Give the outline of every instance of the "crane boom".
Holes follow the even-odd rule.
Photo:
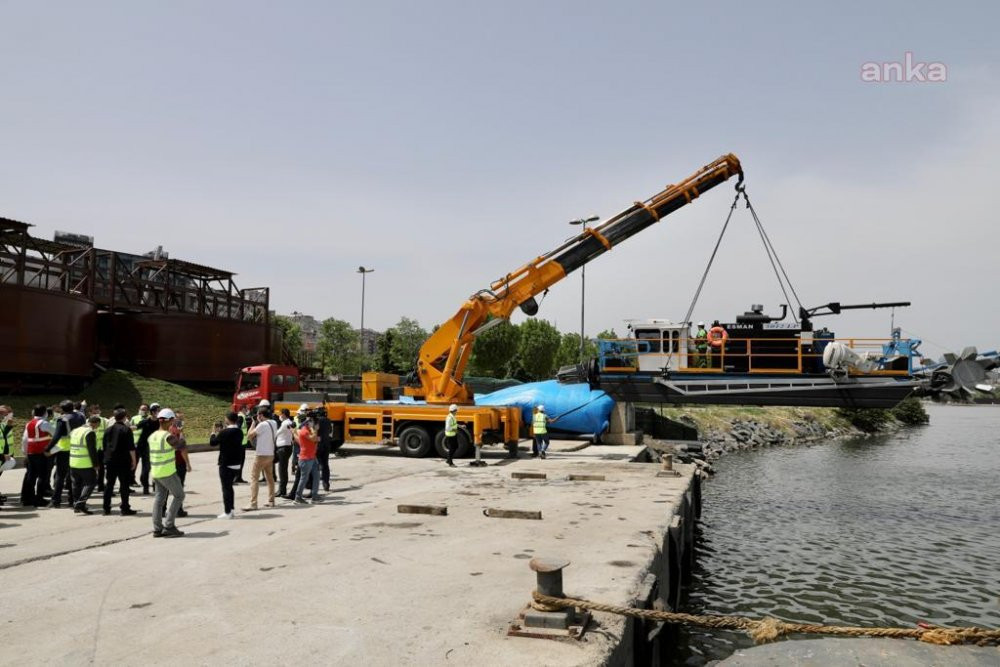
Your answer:
[[[491,326],[509,318],[517,306],[529,316],[536,315],[538,307],[534,297],[571,273],[662,218],[692,201],[704,192],[736,175],[743,181],[743,173],[738,157],[727,154],[710,163],[679,183],[668,186],[651,198],[638,202],[602,223],[587,229],[546,254],[539,256],[472,295],[453,317],[439,327],[421,346],[417,362],[418,387],[407,387],[408,395],[423,398],[429,403],[471,403],[473,398],[462,379],[476,337]]]

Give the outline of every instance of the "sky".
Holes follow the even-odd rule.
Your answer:
[[[747,191],[804,305],[912,300],[894,316],[906,334],[922,338],[926,355],[977,344],[981,351],[999,347],[997,190],[1000,147],[1000,6],[995,3],[611,2],[508,1],[342,2],[0,2],[0,216],[32,223],[34,235],[50,238],[56,229],[92,235],[99,247],[142,253],[161,244],[175,258],[232,270],[240,287],[270,286],[272,309],[360,322],[362,265],[376,269],[366,277],[365,326],[382,330],[407,315],[428,328],[451,317],[469,295],[574,234],[568,220],[594,214],[607,218],[726,153],[737,153],[745,169]],[[683,318],[731,204],[733,189],[726,183],[586,266],[586,332],[623,328],[626,318]],[[782,295],[748,213],[740,207],[734,216],[692,318],[729,321],[756,302],[778,313]],[[573,273],[549,291],[538,314],[565,331],[579,331],[580,277]],[[944,82],[861,80],[864,63],[902,63],[909,52],[911,62],[944,64]],[[818,321],[845,336],[888,336],[889,311],[859,311]]]

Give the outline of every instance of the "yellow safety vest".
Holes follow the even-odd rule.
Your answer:
[[[108,425],[108,421],[105,417],[101,417],[101,421],[97,428],[95,432],[96,436],[96,448],[99,452],[103,450],[103,438]]]
[[[148,440],[150,453],[150,462],[152,470],[152,477],[155,479],[164,478],[176,474],[176,463],[174,450],[167,441],[169,435],[169,431],[159,430],[149,436]]]
[[[137,428],[142,419],[142,415],[136,414],[138,415],[134,415],[130,420],[130,423],[133,428]]]
[[[70,439],[70,467],[74,469],[86,469],[93,468],[94,464],[91,459],[85,440],[86,434],[92,430],[87,424],[76,428],[71,432]]]
[[[458,424],[456,416],[453,414],[449,413],[446,418],[445,427],[445,436],[450,437],[457,436],[458,428]]]
[[[71,445],[71,441],[70,434],[66,434],[68,435],[63,436],[56,442],[56,446],[58,450],[62,452],[66,452],[70,451]],[[57,422],[60,420],[65,421],[67,430],[69,427],[69,421],[60,417]]]
[[[249,439],[248,435],[250,424],[250,416],[248,415],[243,417],[243,423],[241,428],[243,435],[242,443],[245,447],[245,445],[249,444]]]
[[[533,418],[533,430],[535,435],[542,435],[547,434],[547,418],[544,412],[536,412]]]

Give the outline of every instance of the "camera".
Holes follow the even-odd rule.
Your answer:
[[[327,418],[327,413],[325,407],[319,407],[311,409],[306,412],[306,417],[312,421],[317,422],[321,420]]]

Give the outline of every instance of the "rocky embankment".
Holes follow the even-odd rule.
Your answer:
[[[709,462],[729,453],[776,446],[796,446],[833,439],[869,437],[876,434],[891,432],[908,425],[926,423],[926,413],[918,402],[908,403],[893,410],[861,411],[845,411],[827,408],[774,408],[713,406],[678,408],[661,408],[660,413],[665,418],[695,429],[698,435],[697,442],[686,443],[645,438],[652,459],[656,459],[658,453],[673,453],[681,460],[700,460]]]

